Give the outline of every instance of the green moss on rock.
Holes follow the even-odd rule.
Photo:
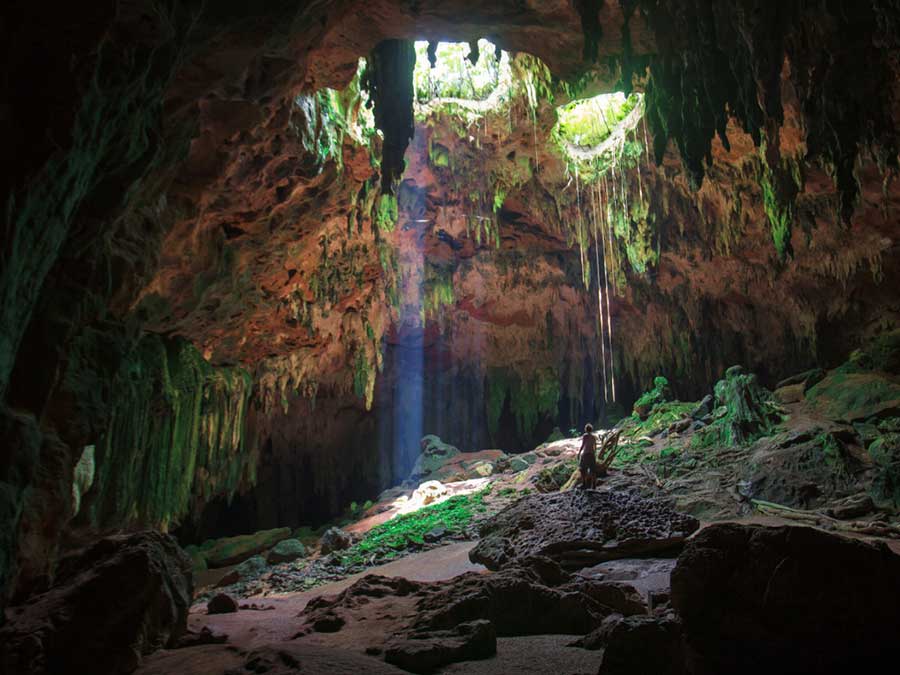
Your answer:
[[[90,492],[89,518],[97,527],[150,526],[165,530],[175,524],[194,507],[219,496],[230,497],[240,489],[255,482],[256,448],[246,443],[244,423],[252,384],[249,374],[238,368],[214,368],[188,341],[146,335],[125,362],[116,380],[110,426],[97,445],[95,489]]]

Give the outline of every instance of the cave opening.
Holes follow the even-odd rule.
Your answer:
[[[0,80],[0,138],[6,139],[0,270],[0,670],[26,673],[303,672],[654,672],[697,675],[724,672],[845,672],[894,654],[900,553],[900,189],[900,13],[892,0],[840,3],[619,0],[394,2],[152,3],[118,0],[76,13],[17,3],[0,18],[6,60]]]

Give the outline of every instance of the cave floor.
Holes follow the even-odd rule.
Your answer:
[[[369,633],[391,633],[391,617],[374,617],[371,623],[355,631],[342,630],[336,633],[317,633],[297,638],[297,632],[304,621],[298,616],[314,597],[336,595],[369,573],[420,581],[444,581],[468,572],[489,573],[483,566],[470,562],[468,555],[476,541],[453,543],[405,557],[308,591],[245,598],[243,606],[256,607],[231,614],[208,615],[203,604],[194,604],[189,617],[189,629],[197,633],[205,629],[228,636],[227,644],[205,645],[157,652],[145,660],[137,672],[142,675],[159,675],[176,672],[191,675],[217,675],[242,664],[248,652],[278,649],[281,658],[297,658],[314,672],[358,673],[403,672],[362,653],[361,646]],[[438,673],[556,673],[560,675],[595,672],[602,660],[602,651],[592,651],[567,646],[580,636],[562,635],[535,635],[520,637],[500,637],[497,641],[497,655],[491,658],[450,664]],[[616,561],[581,571],[586,577],[601,573],[610,579],[626,579],[643,595],[667,589],[673,559],[649,559]],[[773,526],[797,524],[778,517],[759,514],[727,520],[737,523]],[[890,540],[886,544],[900,555],[900,541]],[[398,605],[396,614],[403,614],[403,608]],[[703,521],[701,528],[713,524]]]

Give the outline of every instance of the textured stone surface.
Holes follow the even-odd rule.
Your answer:
[[[88,672],[100,675],[115,675],[134,671],[142,656],[162,647],[174,647],[185,631],[192,590],[190,559],[170,537],[152,531],[102,539],[84,551],[61,560],[54,584],[50,589],[9,610],[9,620],[0,631],[0,664],[4,672],[40,675],[64,672]]]
[[[352,545],[352,537],[346,532],[339,528],[331,527],[323,534],[320,540],[320,548],[323,555],[336,551],[344,550],[348,548]]]
[[[402,675],[405,671],[361,654],[357,648],[333,649],[291,642],[282,642],[274,644],[264,644],[249,650],[240,650],[228,645],[208,645],[159,653],[151,657],[137,670],[137,675],[219,675],[223,673],[265,673],[272,675],[324,674],[343,675]]]
[[[389,642],[385,649],[385,659],[387,663],[396,665],[405,670],[416,673],[427,673],[443,665],[456,662],[489,658],[496,653],[496,634],[493,624],[486,620],[476,620],[469,622],[461,623],[449,629],[440,631],[427,631],[418,635],[414,633],[400,639]]]
[[[233,613],[238,611],[238,603],[233,597],[224,593],[217,593],[207,604],[207,614],[220,614]]]
[[[695,673],[815,672],[819,673],[870,672],[879,664],[895,662],[900,654],[895,632],[900,618],[900,557],[881,544],[877,546],[808,528],[794,527],[771,528],[723,524],[707,527],[687,543],[672,574],[672,605],[680,615],[690,650],[690,660]]]
[[[519,559],[537,555],[550,557],[568,568],[582,568],[604,561],[676,549],[700,526],[696,519],[676,512],[662,501],[642,498],[631,492],[577,491],[527,496],[485,522],[481,528],[482,539],[470,554],[471,561],[483,564],[490,569],[498,569]]]
[[[301,541],[297,539],[286,539],[276,544],[268,553],[265,560],[270,564],[277,564],[285,562],[290,562],[306,556],[307,552],[305,547]]]
[[[224,567],[242,562],[274,546],[279,542],[292,536],[290,528],[277,528],[261,531],[251,534],[226,538],[205,544],[200,548],[200,552],[210,568]]]
[[[486,656],[492,633],[501,636],[552,634],[584,634],[597,627],[613,611],[596,598],[606,595],[597,583],[570,575],[548,558],[532,558],[493,574],[467,573],[441,583],[414,582],[405,579],[368,575],[336,596],[313,599],[300,616],[304,621],[303,640],[332,646],[354,644],[376,655],[391,649],[396,649],[412,658],[433,659],[443,661]],[[465,632],[453,634],[463,624],[469,625]],[[480,624],[470,625],[482,621],[490,622],[490,629]]]

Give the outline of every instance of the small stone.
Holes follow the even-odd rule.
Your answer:
[[[514,457],[510,459],[509,465],[512,472],[516,473],[529,469],[529,463],[518,457]]]
[[[234,613],[238,611],[238,603],[234,598],[227,594],[223,593],[219,593],[210,600],[207,605],[208,614],[221,614]]]
[[[331,527],[323,534],[320,543],[321,551],[322,555],[331,553],[335,551],[348,549],[352,544],[352,538],[347,532],[335,527]]]
[[[423,538],[426,543],[435,543],[445,537],[448,533],[448,529],[442,526],[438,526],[427,532],[423,536]]]

